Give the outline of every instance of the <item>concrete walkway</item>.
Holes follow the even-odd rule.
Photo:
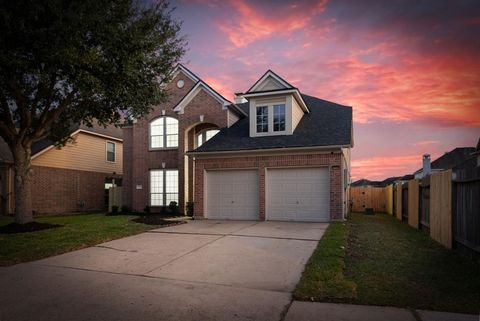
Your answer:
[[[304,302],[294,301],[290,307],[286,316],[285,321],[480,321],[479,315],[473,315],[417,310],[410,310],[392,307],[369,306],[311,302]]]
[[[291,293],[299,280],[305,264],[329,224],[316,223],[205,221],[194,221],[187,224],[159,229],[38,261],[0,269],[0,321],[35,320],[103,320],[242,320],[289,321],[324,320],[328,321],[371,320],[478,321],[478,317],[422,311],[413,313],[404,309],[292,301]]]

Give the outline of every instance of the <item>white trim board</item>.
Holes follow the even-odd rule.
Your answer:
[[[180,71],[184,73],[187,77],[195,83],[199,81],[200,79],[196,76],[189,70],[181,64],[178,64],[175,68],[172,74],[172,79],[175,78]]]
[[[205,83],[200,79],[193,88],[184,97],[176,106],[173,110],[178,113],[183,114],[185,108],[201,90],[204,90],[214,98],[220,103],[225,110],[231,102],[225,99],[219,94],[212,89]]]

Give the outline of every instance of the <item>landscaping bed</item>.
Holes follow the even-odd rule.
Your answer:
[[[393,306],[408,308],[469,313],[478,313],[480,305],[480,261],[478,257],[466,256],[454,250],[447,250],[420,231],[416,230],[388,215],[378,214],[369,216],[354,213],[346,223],[331,223],[307,265],[301,280],[294,293],[295,299],[326,302],[340,302],[370,305]]]
[[[78,214],[74,215],[39,217],[35,218],[34,227],[50,227],[58,225],[62,227],[31,231],[24,231],[25,233],[6,234],[5,231],[10,232],[18,232],[18,228],[12,225],[13,217],[0,217],[0,231],[4,230],[4,234],[0,232],[0,266],[12,265],[17,263],[30,261],[64,253],[91,246],[108,241],[140,233],[152,229],[179,223],[166,220],[157,220],[146,223],[132,221],[139,217],[135,215],[119,215],[107,216],[103,214]]]

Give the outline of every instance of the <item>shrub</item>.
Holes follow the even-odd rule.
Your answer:
[[[170,209],[170,213],[173,215],[178,215],[178,203],[174,201],[171,201],[168,207]]]
[[[189,217],[193,217],[194,213],[194,202],[187,202],[186,205],[186,213]]]
[[[125,205],[122,205],[121,208],[121,212],[122,214],[131,213],[132,211],[130,207]]]
[[[148,205],[147,204],[144,208],[144,213],[145,215],[149,215],[151,212],[151,207]]]
[[[111,210],[111,214],[113,215],[117,215],[119,210],[119,207],[114,205],[115,206],[112,206]]]

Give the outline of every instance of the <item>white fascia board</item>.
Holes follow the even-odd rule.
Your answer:
[[[270,70],[264,74],[261,79],[257,81],[256,85],[253,87],[248,91],[249,93],[254,91],[263,84],[263,83],[268,77],[272,77],[273,78],[285,87],[287,88],[291,88],[291,85],[290,85],[276,75],[271,71]]]
[[[188,78],[194,82],[198,82],[199,80],[199,78],[194,75],[194,74],[181,64],[178,64],[174,70],[172,74],[172,79],[175,78],[180,71],[184,73]]]
[[[283,90],[274,91],[260,92],[253,92],[242,95],[246,98],[257,97],[276,95],[287,94],[293,94],[295,98],[304,112],[309,113],[310,111],[307,106],[302,97],[298,89],[287,89]]]
[[[215,151],[201,152],[189,151],[184,154],[195,156],[199,156],[206,155],[204,156],[213,155],[236,154],[255,153],[283,152],[300,151],[330,150],[334,149],[339,150],[340,154],[342,148],[350,148],[352,145],[328,145],[324,146],[317,146],[295,147],[270,148],[260,149],[248,149],[242,150],[220,151]]]
[[[227,100],[226,100],[213,90],[201,80],[200,79],[197,83],[190,91],[177,105],[174,109],[175,112],[182,113],[184,109],[193,98],[203,89],[219,102],[222,103],[222,108],[227,108],[225,107],[231,104],[231,102]]]

